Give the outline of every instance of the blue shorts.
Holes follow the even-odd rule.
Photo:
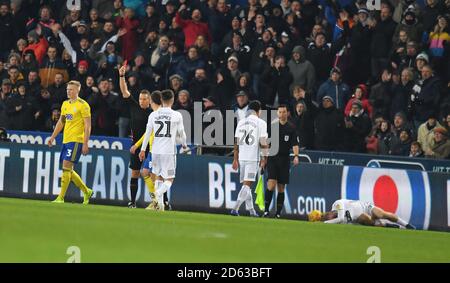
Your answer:
[[[144,161],[143,165],[143,169],[147,169],[151,171],[152,167],[152,154],[149,152],[145,160]]]
[[[62,163],[64,159],[65,160],[69,161],[75,164],[77,164],[80,158],[82,151],[82,149],[83,143],[70,142],[69,143],[63,144],[60,156],[60,163]]]

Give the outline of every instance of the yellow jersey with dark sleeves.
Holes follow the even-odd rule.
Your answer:
[[[150,136],[149,145],[149,152],[152,152],[152,146],[154,138],[154,132],[153,130]],[[144,140],[145,135],[141,135],[143,136],[137,141],[135,145],[136,147],[140,148]]]
[[[61,115],[65,117],[65,122],[63,134],[63,144],[71,142],[83,143],[84,139],[84,118],[91,117],[91,113],[89,104],[84,100],[80,98],[74,101],[67,100],[63,102],[61,109]]]

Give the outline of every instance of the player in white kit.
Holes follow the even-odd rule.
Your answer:
[[[249,103],[247,117],[240,120],[237,126],[235,134],[234,157],[232,168],[236,171],[239,167],[240,175],[240,181],[242,184],[241,190],[240,190],[235,208],[230,213],[235,216],[239,216],[239,208],[245,201],[246,209],[250,211],[250,215],[256,217],[258,216],[254,208],[252,193],[250,188],[256,179],[259,167],[264,168],[267,161],[267,152],[268,148],[267,141],[268,136],[267,129],[267,123],[263,120],[259,118],[261,109],[261,105],[259,101],[253,101]],[[263,157],[264,158],[260,159],[260,154],[262,153]]]
[[[152,172],[157,178],[155,182],[155,199],[151,201],[156,210],[164,210],[163,196],[165,192],[169,191],[175,178],[176,166],[176,144],[177,136],[180,140],[184,151],[187,149],[186,140],[186,136],[184,128],[182,115],[178,112],[171,109],[174,101],[174,93],[170,90],[163,90],[161,94],[162,107],[150,114],[148,120],[147,126],[139,157],[141,161],[145,159],[145,151],[150,139],[150,135],[154,130],[154,138],[152,148]]]
[[[372,203],[355,200],[339,199],[333,203],[331,211],[322,214],[320,211],[315,210],[308,215],[309,221],[324,221],[324,223],[333,224],[358,224],[370,226],[379,226],[401,228],[400,225],[408,229],[414,229],[416,228],[393,213],[387,212],[380,208],[373,205]],[[382,220],[387,220],[394,223],[387,222]]]

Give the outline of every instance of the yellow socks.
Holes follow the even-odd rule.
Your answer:
[[[63,171],[61,179],[61,190],[59,196],[62,199],[64,199],[66,192],[71,181],[72,171],[72,169],[64,168],[61,170]]]
[[[154,184],[150,176],[146,176],[142,178],[144,179],[144,181],[149,192],[151,194],[155,192],[155,189]]]
[[[85,194],[87,193],[88,189],[88,188],[84,182],[83,182],[81,178],[76,172],[72,170],[71,175],[71,181]]]

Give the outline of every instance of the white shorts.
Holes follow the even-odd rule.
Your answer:
[[[175,178],[176,166],[176,155],[170,154],[152,154],[152,173],[156,175],[156,176],[160,176],[164,179],[168,179]]]
[[[240,182],[242,183],[245,181],[256,181],[256,178],[258,170],[258,162],[256,161],[239,161],[240,165]]]
[[[372,210],[374,206],[374,205],[369,202],[365,202],[359,201],[358,202],[354,204],[351,208],[350,212],[352,219],[353,222],[357,222],[357,220],[362,214],[366,214],[370,216],[372,216]]]

